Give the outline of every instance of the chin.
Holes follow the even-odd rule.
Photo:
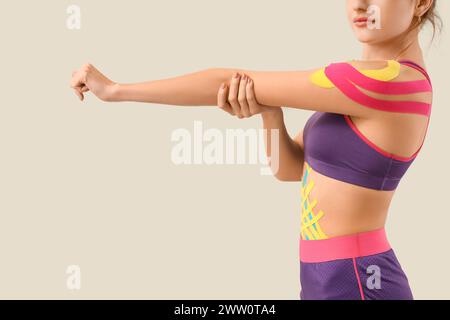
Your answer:
[[[358,31],[354,33],[358,41],[365,44],[371,44],[376,43],[381,41],[380,37],[375,35],[374,33],[370,31],[366,32],[362,31]]]
[[[372,44],[377,42],[379,41],[375,41],[377,40],[370,37],[357,37],[357,39],[360,43],[367,44]]]

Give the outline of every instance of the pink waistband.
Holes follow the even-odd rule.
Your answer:
[[[386,236],[385,229],[383,228],[377,230],[366,232],[320,240],[304,240],[300,238],[300,261],[305,262],[321,262],[359,257],[377,254],[390,250],[391,248]]]

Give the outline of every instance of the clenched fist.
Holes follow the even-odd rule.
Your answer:
[[[82,102],[84,99],[84,93],[90,91],[96,96],[100,99],[104,101],[114,101],[115,92],[116,90],[117,84],[106,77],[91,64],[84,64],[79,70],[74,71],[72,74],[72,78],[70,83],[71,89],[72,87]]]

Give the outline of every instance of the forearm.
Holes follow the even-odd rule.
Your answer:
[[[276,155],[274,154],[277,150],[273,148],[271,138],[272,130],[278,129],[279,134],[278,147],[278,165],[277,172],[273,173],[279,180],[286,181],[300,181],[302,176],[304,157],[303,151],[299,144],[294,141],[289,135],[284,122],[282,109],[278,111],[262,113],[263,125],[268,138],[265,140],[266,148],[266,154],[269,158],[269,164],[271,164],[272,160]]]
[[[229,83],[232,76],[235,72],[240,72],[240,69],[222,68],[212,68],[175,77],[138,83],[128,84],[117,84],[114,95],[114,101],[130,101],[172,105],[197,106],[217,106],[217,96],[220,85],[224,82]]]

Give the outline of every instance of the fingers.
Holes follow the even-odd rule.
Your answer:
[[[89,88],[86,86],[84,85],[78,88],[74,88],[74,90],[77,95],[82,102],[84,99],[84,94],[82,94],[89,91]]]
[[[241,112],[241,108],[239,104],[238,98],[239,90],[239,86],[241,77],[239,73],[236,73],[232,79],[231,80],[228,96],[228,101],[230,104],[233,110],[234,114],[240,118],[242,118]]]
[[[246,96],[249,107],[249,111],[250,115],[254,115],[260,112],[261,107],[257,102],[254,90],[254,84],[252,80],[253,79],[249,79],[248,85],[246,87]]]
[[[74,88],[80,87],[84,85],[85,85],[84,77],[85,79],[85,77],[83,73],[85,72],[81,70],[82,71],[75,71],[72,76],[70,84],[71,87]]]
[[[246,118],[247,118],[251,116],[250,114],[249,107],[247,100],[246,90],[249,78],[245,75],[244,74],[240,82],[239,87],[238,100],[240,107],[241,111],[241,115]]]
[[[86,84],[87,73],[94,67],[90,64],[85,64],[78,70],[74,70],[72,73],[72,77],[70,83],[70,87],[72,88],[82,102],[84,99],[84,95],[82,94],[90,90],[89,89]]]
[[[231,115],[234,115],[233,110],[231,106],[228,102],[227,95],[227,87],[225,83],[223,83],[220,88],[218,94],[218,105],[221,109],[225,111]]]
[[[238,72],[231,79],[229,88],[224,82],[219,90],[217,98],[219,107],[231,115],[234,115],[240,118],[247,118],[253,115],[261,112],[261,106],[257,103],[255,95],[253,81],[246,75],[241,76]]]
[[[70,85],[73,89],[75,93],[82,102],[84,99],[83,90],[86,90],[82,88],[87,88],[82,80],[82,75],[80,74],[81,73],[76,71],[74,72],[73,72],[71,81]]]
[[[75,93],[82,102],[84,100],[84,96],[80,90],[81,89],[75,88],[73,89]]]

